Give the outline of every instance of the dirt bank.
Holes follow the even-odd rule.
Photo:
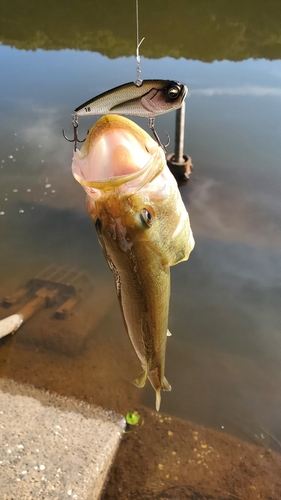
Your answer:
[[[247,443],[229,435],[171,417],[157,413],[140,406],[139,411],[143,419],[143,425],[124,436],[121,446],[110,476],[103,500],[162,500],[166,499],[183,500],[281,500],[281,456],[273,451]]]

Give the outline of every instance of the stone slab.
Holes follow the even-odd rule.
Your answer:
[[[6,380],[0,380],[0,460],[1,500],[72,500],[94,500],[100,498],[108,473],[117,451],[125,426],[125,420],[121,415],[71,399],[55,395]]]

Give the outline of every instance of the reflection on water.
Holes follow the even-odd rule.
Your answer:
[[[239,12],[226,12],[225,2],[211,2],[216,15],[210,11],[210,1],[203,10],[189,4],[190,17],[203,25],[200,33],[206,41],[207,33],[214,33],[214,26],[239,26],[243,48],[237,57],[220,35],[204,46],[189,43],[188,50],[195,47],[203,60],[230,58],[246,60],[234,63],[226,60],[209,64],[185,58],[142,59],[142,78],[175,78],[189,85],[186,112],[186,153],[192,157],[195,166],[190,183],[180,190],[189,212],[197,244],[189,261],[173,268],[170,325],[173,336],[168,339],[166,374],[174,389],[163,396],[161,410],[252,439],[264,429],[281,439],[279,424],[281,371],[280,310],[281,288],[281,204],[280,199],[281,61],[276,58],[275,43],[259,45],[260,53],[253,35],[261,22],[274,41],[281,28],[269,8],[262,12],[266,18],[251,15],[251,30],[242,27],[250,22],[244,3]],[[93,285],[67,321],[56,322],[47,311],[41,311],[13,336],[0,341],[0,374],[126,412],[140,400],[154,408],[154,394],[150,386],[141,391],[130,384],[140,368],[126,336],[116,298],[113,279],[101,253],[92,224],[86,212],[84,192],[72,178],[70,170],[72,150],[61,134],[62,127],[71,135],[71,111],[82,102],[107,89],[135,79],[135,57],[121,57],[111,60],[96,52],[67,50],[59,51],[28,51],[0,45],[0,56],[5,68],[0,99],[0,287],[1,297],[16,290],[52,263],[86,272]],[[42,33],[48,34],[48,20],[25,34],[5,16],[3,42],[25,47],[35,32],[41,36],[39,47],[45,47]],[[175,115],[171,114],[156,119],[156,128],[161,138],[168,131],[171,137],[169,152],[173,152]],[[141,19],[148,50],[169,54],[164,45],[160,49],[150,29],[150,16]],[[54,30],[57,40],[51,47],[70,47],[65,28],[59,39],[59,30]],[[79,123],[79,133],[83,136],[95,119],[86,118]],[[185,56],[181,41],[173,37],[171,50]],[[110,16],[104,20],[104,29],[114,32],[113,14],[109,8]],[[271,2],[272,12],[281,7],[278,2]],[[249,56],[266,55],[268,59],[248,59]],[[138,123],[147,130],[147,120],[137,119]],[[9,312],[0,307],[1,318]],[[163,1],[161,7],[168,10],[168,2]],[[161,2],[148,3],[159,8]],[[168,21],[159,14],[160,23]]]
[[[150,58],[157,58],[167,56],[205,61],[229,59],[234,60],[243,60],[251,57],[275,59],[280,57],[280,2],[276,0],[268,0],[265,5],[264,0],[237,0],[234,4],[223,0],[202,0],[195,2],[188,0],[177,0],[176,8],[169,0],[143,0],[139,2],[140,36],[145,36],[146,40],[141,49],[141,53]],[[69,0],[66,6],[52,0],[45,0],[44,10],[36,0],[28,0],[23,9],[20,0],[2,0],[1,40],[5,44],[19,48],[32,50],[39,48],[50,50],[66,48],[95,51],[112,58],[135,54],[135,1],[111,0],[84,2],[77,16],[77,1]],[[20,8],[21,16],[14,17]]]

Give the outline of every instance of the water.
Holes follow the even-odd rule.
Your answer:
[[[174,390],[162,398],[162,410],[258,442],[265,431],[280,440],[281,374],[280,300],[281,296],[281,173],[280,164],[281,98],[280,3],[247,2],[235,3],[235,8],[222,2],[177,2],[177,10],[167,1],[140,2],[140,37],[146,37],[141,49],[143,78],[172,78],[187,83],[185,154],[191,155],[195,167],[189,184],[180,190],[190,215],[196,243],[189,261],[173,268],[170,326],[173,336],[168,339],[166,375]],[[134,12],[134,1],[128,9],[126,2],[92,2],[77,12],[74,2],[68,2],[66,11],[50,1],[43,12],[30,0],[19,18],[14,18],[17,1],[4,2],[2,17],[0,124],[0,297],[12,292],[52,263],[85,272],[93,283],[93,289],[77,310],[71,325],[45,318],[51,333],[42,328],[42,311],[13,336],[0,341],[0,374],[125,412],[133,410],[138,401],[154,408],[154,392],[150,386],[140,392],[131,383],[140,368],[125,333],[111,275],[100,251],[93,226],[86,212],[83,192],[70,173],[72,147],[62,138],[61,128],[71,135],[71,111],[87,99],[107,89],[136,78]],[[156,128],[161,138],[168,131],[171,137],[169,152],[173,152],[175,115],[171,114],[157,118]],[[82,139],[95,119],[80,120],[79,133]],[[67,352],[62,333],[78,336]],[[45,347],[48,334],[53,338],[52,347]],[[147,129],[147,120],[137,119],[140,125]],[[100,296],[104,297],[104,309],[100,304]]]

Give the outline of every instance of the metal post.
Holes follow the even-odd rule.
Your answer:
[[[167,157],[167,164],[178,183],[179,184],[187,182],[189,180],[191,173],[193,167],[191,158],[183,153],[184,149],[184,141],[185,119],[185,102],[183,102],[181,107],[176,112],[176,118],[175,141],[175,153],[169,154]]]
[[[179,108],[176,112],[176,120],[175,141],[175,151],[174,160],[176,163],[180,163],[184,162],[183,154],[184,146],[184,140],[185,118],[185,101],[183,101],[181,108]]]

